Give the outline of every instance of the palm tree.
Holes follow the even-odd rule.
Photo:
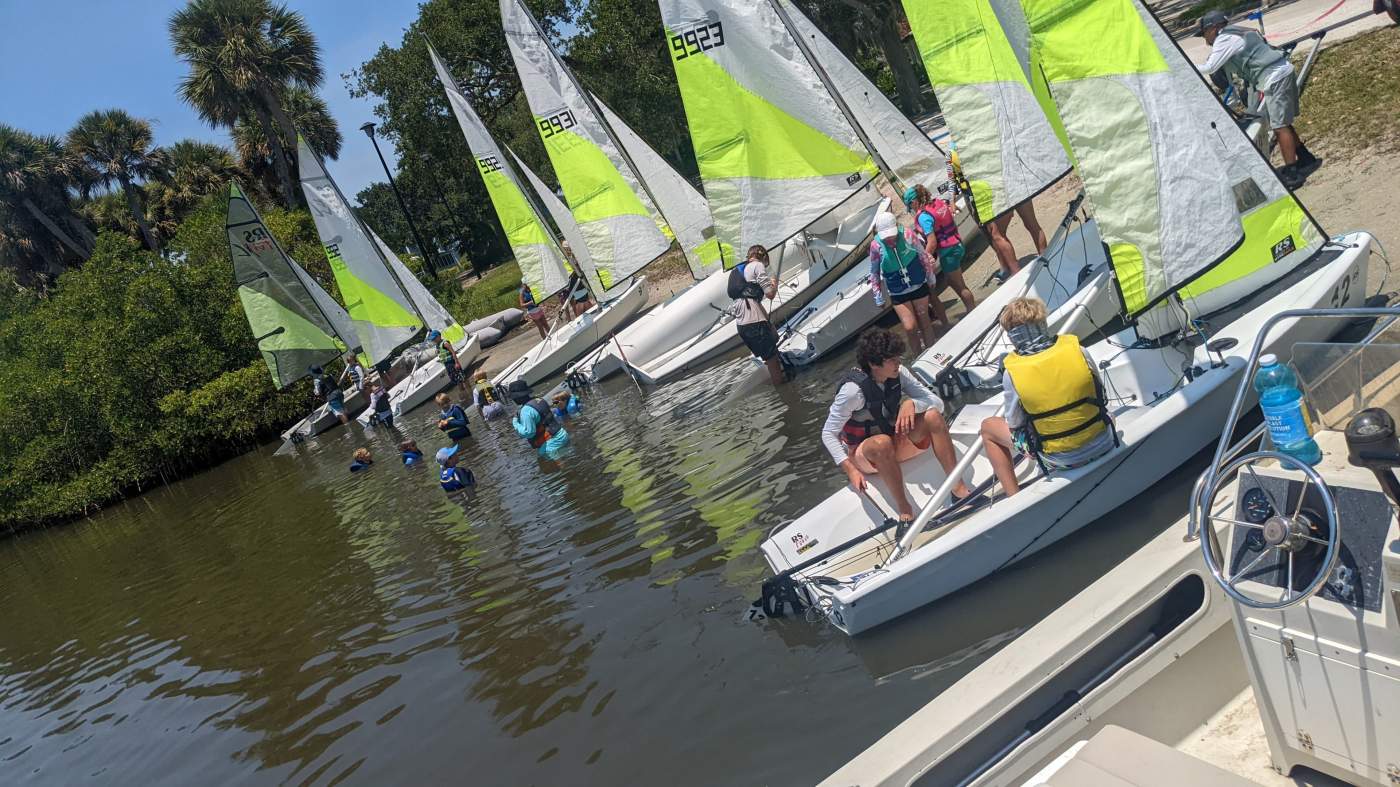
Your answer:
[[[65,256],[85,260],[90,255],[95,238],[86,224],[72,208],[62,146],[56,137],[34,135],[0,123],[0,203],[12,206],[5,214],[3,232],[12,253],[37,254],[44,259],[52,275],[66,267]]]
[[[121,187],[132,215],[140,229],[141,236],[149,250],[158,251],[159,245],[145,215],[144,198],[138,182],[167,177],[168,157],[163,149],[152,146],[153,139],[150,124],[119,109],[92,112],[82,117],[68,134],[66,148],[79,179],[80,190],[86,197],[96,185],[108,189],[115,183]]]
[[[283,97],[284,106],[294,125],[315,152],[324,159],[337,159],[343,139],[325,101],[312,91],[299,87],[292,87],[285,91]],[[244,169],[254,177],[263,180],[276,173],[273,161],[275,152],[259,124],[241,120],[233,127],[232,136],[235,150]],[[294,139],[282,141],[288,150],[296,143]]]
[[[181,81],[179,93],[211,125],[231,128],[251,114],[272,147],[274,164],[287,206],[297,204],[292,178],[293,156],[290,152],[297,132],[282,98],[288,88],[296,86],[314,90],[323,80],[318,44],[301,15],[267,0],[191,0],[187,6],[171,15],[169,29],[175,53],[189,64],[190,71]]]

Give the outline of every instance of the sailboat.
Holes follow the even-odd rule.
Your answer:
[[[739,263],[748,247],[761,244],[769,251],[769,270],[779,281],[777,297],[765,304],[772,318],[781,323],[810,301],[862,255],[881,196],[875,185],[876,166],[859,138],[770,7],[736,0],[662,0],[660,6],[675,69],[725,271],[712,275],[685,295],[704,307],[685,315],[704,314],[705,328],[697,334],[689,324],[685,342],[645,352],[640,348],[623,348],[633,375],[646,382],[659,383],[696,368],[740,345],[726,293],[727,271]]]
[[[236,286],[253,335],[278,390],[308,375],[310,366],[324,366],[360,345],[348,315],[312,277],[284,252],[238,184],[230,183],[226,227]],[[321,433],[340,422],[325,404],[282,433],[284,440],[294,440]],[[351,391],[345,398],[347,414],[364,407],[368,398],[363,391]]]
[[[1138,495],[1208,444],[1227,412],[1252,348],[1288,358],[1295,343],[1325,339],[1342,326],[1339,320],[1298,321],[1289,310],[1358,304],[1362,300],[1372,237],[1360,231],[1328,239],[1246,138],[1152,14],[1134,0],[1095,0],[1076,6],[1025,0],[1030,37],[1110,259],[1123,329],[1106,328],[1086,349],[1104,383],[1106,410],[1113,418],[1117,443],[1107,454],[1077,468],[1047,472],[1028,461],[1019,467],[1020,492],[984,503],[945,504],[958,477],[985,491],[994,485],[978,432],[983,418],[1001,412],[1002,396],[964,407],[949,424],[961,458],[948,475],[927,452],[904,466],[906,487],[919,513],[905,530],[881,512],[895,510],[889,491],[876,476],[865,497],[845,488],[772,533],[759,549],[776,573],[765,591],[810,602],[843,632],[857,634],[953,592],[1048,546]],[[1022,14],[1020,6],[996,0],[1001,21]]]
[[[300,136],[298,140],[298,160],[302,189],[355,330],[367,352],[369,363],[375,366],[394,357],[414,343],[425,326],[438,331],[454,343],[460,366],[468,367],[480,351],[475,337],[466,338],[464,331],[388,247],[355,216],[348,203],[314,151]],[[449,374],[430,347],[417,346],[402,355],[409,374],[389,389],[391,411],[398,416],[424,403],[452,382]],[[366,412],[357,420],[367,425],[372,414]]]
[[[516,168],[494,140],[430,43],[429,52],[439,81],[461,129],[520,268],[523,282],[529,286],[537,304],[567,286],[570,270],[564,252],[534,200],[530,199]],[[645,302],[645,291],[640,282],[634,282],[606,303],[599,298],[591,308],[568,323],[556,322],[546,338],[495,376],[494,385],[507,385],[517,378],[532,386],[562,371],[568,364],[598,344],[640,310]],[[574,218],[555,217],[575,253],[575,257],[592,291],[599,292],[603,278],[593,264],[591,249],[580,234],[574,235]]]

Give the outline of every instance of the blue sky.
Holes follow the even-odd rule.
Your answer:
[[[207,127],[176,95],[177,84],[186,69],[171,51],[166,25],[170,13],[185,3],[179,0],[0,0],[0,121],[35,133],[64,134],[81,115],[96,109],[119,108],[152,121],[158,145],[190,137],[228,144],[227,133]],[[398,44],[406,27],[417,16],[417,0],[292,0],[287,4],[305,17],[321,46],[326,78],[321,91],[345,138],[340,159],[327,165],[344,191],[352,196],[368,183],[385,178],[369,141],[358,127],[373,118],[371,100],[351,98],[340,75],[360,66],[384,43]],[[393,145],[380,144],[393,167]]]

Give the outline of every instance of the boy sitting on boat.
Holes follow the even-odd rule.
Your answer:
[[[1068,334],[1051,336],[1046,328],[1047,308],[1039,298],[1023,297],[1010,300],[998,319],[1015,349],[1004,358],[1003,386],[1006,416],[986,418],[980,427],[988,458],[1007,497],[1019,491],[1013,460],[1017,453],[1032,453],[1045,471],[1082,466],[1110,451],[1116,444],[1116,433],[1105,407],[1102,383],[1089,355],[1080,347],[1077,337]]]
[[[901,521],[913,521],[914,511],[905,491],[901,464],[931,448],[944,471],[950,473],[958,460],[942,411],[945,404],[901,363],[906,347],[902,338],[892,331],[876,328],[861,335],[856,346],[857,366],[842,377],[822,432],[823,443],[856,491],[865,493],[867,475],[880,473],[894,498]],[[961,480],[952,491],[955,502],[971,493]]]

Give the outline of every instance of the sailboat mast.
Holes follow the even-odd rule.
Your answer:
[[[893,185],[901,182],[892,167],[886,162],[845,100],[824,68],[819,62],[779,0],[769,0],[769,3],[828,92],[872,158]]]
[[[545,32],[523,0],[515,0],[531,23],[553,58],[558,61],[562,72],[566,74],[583,101],[596,118],[621,156],[632,171],[638,183],[656,210],[667,222],[669,228],[670,223],[642,175],[640,170],[595,101],[591,92],[584,88],[572,71],[564,62]]]

